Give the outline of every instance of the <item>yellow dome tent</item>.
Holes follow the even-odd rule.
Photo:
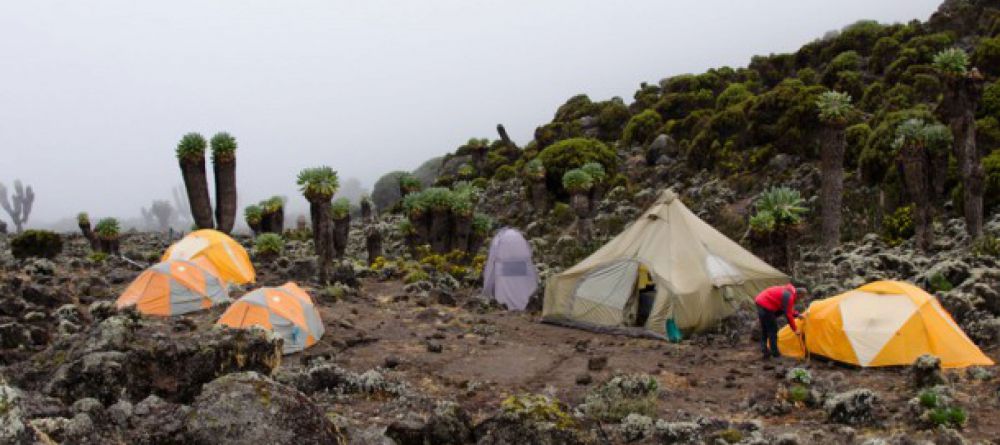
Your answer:
[[[218,276],[229,283],[244,284],[255,281],[255,272],[247,252],[241,245],[224,233],[210,229],[203,229],[192,232],[168,248],[161,261],[176,260],[190,260],[194,258],[204,258],[210,262],[218,272]]]
[[[813,302],[800,321],[800,329],[804,334],[804,341],[786,326],[779,333],[779,349],[783,355],[800,358],[805,356],[806,352],[842,362],[866,367],[908,365],[924,354],[931,354],[941,359],[942,367],[951,368],[995,364],[966,335],[934,297],[914,285],[896,281],[877,281],[830,298]]]
[[[173,260],[156,264],[143,272],[129,285],[117,300],[116,305],[119,309],[130,306],[135,306],[137,310],[145,314],[166,316],[183,314],[209,308],[213,305],[229,301],[226,284],[215,275],[213,266],[201,258],[190,261]]]
[[[279,287],[265,287],[257,289],[245,295],[232,304],[222,315],[217,324],[237,328],[245,328],[256,326],[273,331],[284,339],[283,352],[287,354],[300,351],[315,344],[324,333],[325,329],[311,297],[295,283],[289,282]]]

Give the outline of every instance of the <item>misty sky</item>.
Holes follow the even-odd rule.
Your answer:
[[[171,187],[182,183],[173,150],[183,133],[228,131],[238,138],[238,177],[241,206],[277,193],[290,196],[293,209],[306,207],[293,183],[302,167],[329,164],[344,178],[357,177],[368,188],[385,171],[416,168],[425,159],[452,151],[471,136],[496,138],[495,125],[502,122],[519,144],[529,141],[535,127],[550,120],[556,108],[573,94],[584,93],[599,101],[617,95],[629,100],[640,82],[724,65],[745,66],[752,55],[791,51],[829,31],[863,18],[895,23],[928,18],[940,0],[784,0],[762,1],[728,0],[592,1],[588,0],[310,1],[105,1],[11,0],[0,2],[0,181],[9,184],[17,177],[34,186],[37,197],[32,222],[41,224],[88,210],[92,216],[134,217],[153,199],[169,199]]]

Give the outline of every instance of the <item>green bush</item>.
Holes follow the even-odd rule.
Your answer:
[[[62,250],[62,241],[61,236],[54,232],[43,230],[27,230],[22,233],[12,238],[10,242],[10,246],[12,254],[15,258],[22,259],[31,257],[46,258],[55,258]]]
[[[982,159],[981,163],[984,169],[985,175],[984,205],[986,209],[990,209],[1000,204],[1000,149],[996,149]]]
[[[601,183],[605,182],[607,178],[607,174],[603,166],[600,163],[592,162],[583,165],[580,169],[587,173],[593,180],[595,184]]]
[[[404,284],[410,284],[415,283],[421,281],[426,281],[430,279],[430,276],[425,271],[421,270],[415,270],[408,273],[404,278]]]
[[[516,171],[513,166],[509,165],[503,165],[497,169],[493,176],[494,179],[501,181],[505,181],[514,178],[516,175]]]
[[[789,370],[786,375],[786,380],[793,383],[797,383],[805,385],[809,385],[812,381],[812,377],[810,372],[806,369],[797,367]]]
[[[552,423],[558,428],[567,428],[572,426],[576,423],[570,415],[566,413],[557,400],[539,394],[524,394],[510,396],[501,403],[501,408],[504,413],[535,423]]]
[[[616,375],[604,383],[590,390],[586,396],[581,410],[590,417],[602,421],[619,422],[631,413],[649,416],[656,416],[658,398],[660,390],[658,381],[653,377],[643,374],[632,374],[630,375]]]
[[[966,412],[963,408],[957,407],[952,407],[948,409],[947,414],[948,422],[952,425],[956,427],[963,426],[966,422],[968,417]]]
[[[855,51],[851,50],[840,53],[830,61],[824,73],[823,82],[828,85],[832,85],[837,79],[837,75],[843,71],[858,71],[861,67],[861,56]]]
[[[932,292],[946,292],[952,290],[954,287],[952,283],[942,274],[938,272],[929,277],[929,287]]]
[[[260,235],[255,239],[254,246],[254,251],[257,255],[268,256],[277,256],[283,253],[285,241],[280,235],[273,233],[265,233]]]
[[[913,205],[908,205],[899,207],[890,215],[885,217],[882,224],[884,242],[892,246],[897,246],[914,235],[915,231],[913,216]]]
[[[972,247],[972,251],[975,255],[983,257],[1000,257],[1000,237],[988,235],[984,235],[975,241]]]
[[[805,202],[798,190],[785,187],[772,187],[759,195],[755,202],[755,214],[751,216],[750,224],[753,229],[761,233],[766,233],[770,231],[797,225],[801,222],[803,216],[808,210],[805,206]]]
[[[553,219],[557,224],[564,225],[573,221],[575,214],[568,204],[561,202],[557,202],[551,211]]]
[[[562,177],[567,171],[581,167],[585,164],[592,162],[600,163],[609,170],[615,170],[617,166],[617,153],[599,140],[587,138],[573,138],[560,141],[546,148],[539,153],[538,158],[542,163],[545,169],[547,186],[551,192],[563,193],[562,184]]]
[[[1000,118],[1000,82],[994,82],[988,84],[983,90],[983,94],[979,104],[981,110],[985,115]]]
[[[472,228],[473,232],[482,237],[487,236],[490,232],[493,226],[494,222],[492,218],[487,215],[483,214],[475,214],[473,218],[472,224]]]
[[[473,178],[476,174],[476,169],[470,164],[466,163],[459,167],[457,174],[459,178],[464,179],[469,179]]]
[[[94,251],[87,255],[88,260],[94,263],[102,263],[108,259],[109,257],[107,253],[98,251]]]
[[[662,118],[655,110],[646,110],[630,118],[625,127],[622,136],[622,142],[625,146],[629,146],[639,144],[644,144],[652,138],[663,124]]]
[[[788,394],[790,401],[798,403],[803,403],[809,399],[809,390],[805,387],[801,385],[794,385],[788,390]]]
[[[918,399],[921,406],[925,408],[930,409],[938,407],[940,400],[939,395],[935,391],[931,390],[925,390],[918,394]]]
[[[403,193],[413,193],[421,190],[422,186],[420,180],[415,176],[409,173],[405,173],[400,175],[398,179],[399,186]]]

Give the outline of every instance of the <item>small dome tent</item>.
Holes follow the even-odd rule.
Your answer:
[[[172,260],[153,265],[138,276],[125,290],[116,301],[116,305],[119,309],[134,305],[138,311],[145,314],[167,316],[183,314],[209,308],[214,305],[229,301],[226,284],[216,276],[213,266],[202,258],[191,261]]]
[[[800,329],[805,335],[801,338],[786,327],[779,332],[779,350],[783,355],[802,358],[807,352],[841,362],[866,367],[911,365],[920,355],[930,354],[939,358],[944,369],[995,364],[966,335],[934,297],[914,285],[896,281],[877,281],[832,297],[812,302],[799,323]]]
[[[288,354],[300,351],[315,344],[325,331],[319,314],[310,296],[295,283],[289,282],[279,287],[262,287],[246,294],[231,305],[220,318],[217,324],[237,328],[247,328],[255,326],[270,330],[283,338],[283,353]]]
[[[511,310],[524,310],[532,296],[537,291],[538,283],[538,277],[537,270],[533,262],[531,246],[520,232],[512,228],[506,227],[499,230],[492,239],[487,260],[484,266],[483,277],[483,295],[493,298]]]
[[[244,248],[232,238],[221,232],[210,229],[203,229],[192,232],[168,248],[161,261],[176,260],[190,260],[196,258],[204,258],[214,266],[218,272],[218,276],[229,283],[240,284],[255,282],[255,272],[248,254]]]
[[[670,325],[670,338],[676,338],[682,331],[693,332],[713,327],[722,319],[734,313],[742,302],[749,302],[762,288],[788,282],[788,277],[719,232],[691,212],[671,190],[663,191],[653,205],[621,233],[583,261],[549,280],[546,287],[543,314],[544,321],[583,327],[611,328],[624,333],[651,333],[661,337],[667,335]]]

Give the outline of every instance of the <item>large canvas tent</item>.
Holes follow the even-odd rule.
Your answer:
[[[488,257],[484,266],[483,281],[483,294],[494,299],[511,310],[525,310],[531,296],[537,291],[538,281],[537,270],[533,262],[531,246],[519,231],[508,227],[498,231],[491,242]]]
[[[764,262],[713,228],[690,211],[670,189],[662,192],[652,206],[620,234],[582,262],[549,280],[545,292],[543,318],[550,322],[620,328],[637,327],[659,335],[666,335],[668,322],[680,331],[691,332],[711,328],[764,288],[789,281],[787,276]]]
[[[844,293],[812,303],[799,323],[803,339],[786,327],[779,333],[779,349],[783,355],[801,358],[810,353],[846,363],[867,367],[911,365],[920,355],[929,354],[940,357],[942,367],[949,368],[995,364],[966,335],[934,297],[917,287],[907,283],[895,281],[877,281]]]

